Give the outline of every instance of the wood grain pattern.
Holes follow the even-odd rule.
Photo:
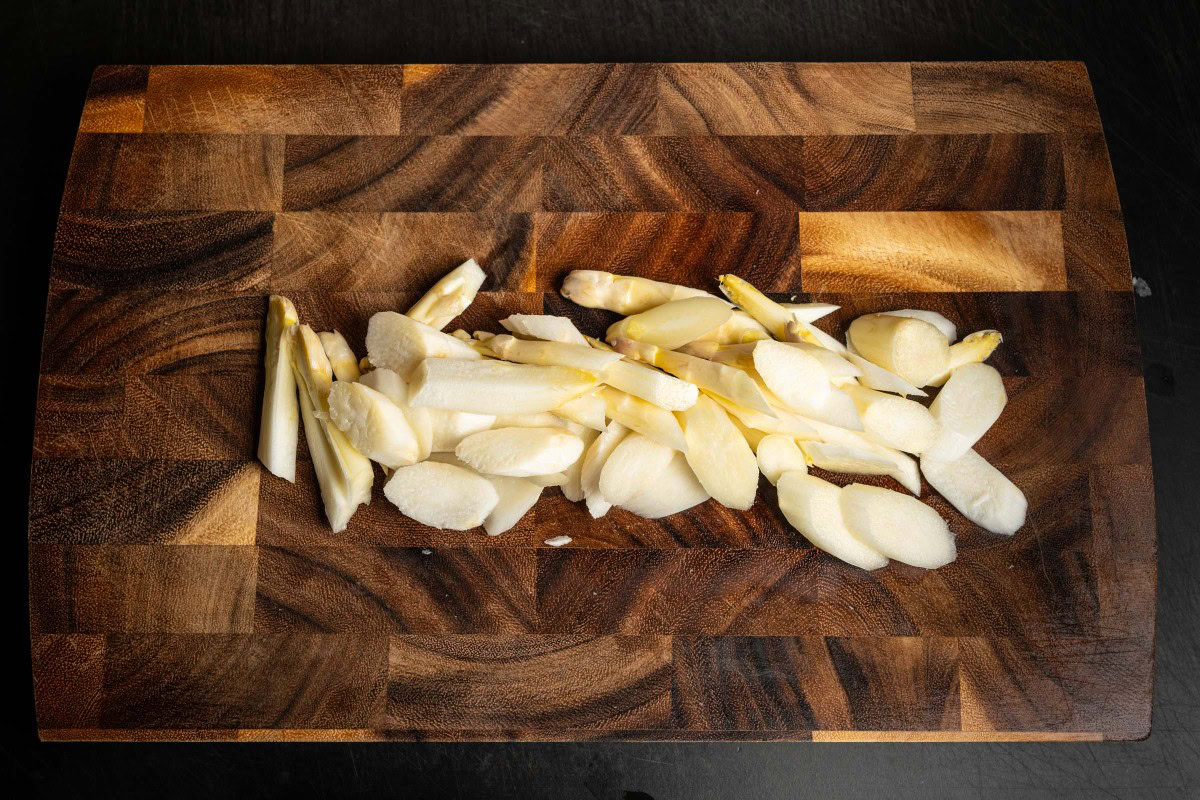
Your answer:
[[[403,133],[401,110],[402,70],[388,67],[344,65],[318,66],[157,66],[150,69],[146,93],[145,128],[146,132],[213,133],[331,134],[340,135]]]
[[[910,212],[800,213],[799,218],[802,282],[805,291],[1050,291],[1067,289],[1060,218],[1056,212],[991,212]]]
[[[55,238],[36,416],[28,537],[33,670],[40,736],[49,740],[218,741],[800,741],[1084,741],[1145,736],[1151,715],[1157,550],[1144,387],[1121,206],[1086,71],[1080,63],[642,64],[181,67],[114,66],[97,69],[83,112]],[[449,329],[494,330],[510,312],[566,314],[587,334],[601,335],[616,315],[571,304],[557,292],[571,268],[605,269],[715,290],[718,274],[736,272],[781,300],[833,302],[842,308],[816,324],[839,339],[857,315],[904,307],[939,310],[966,332],[997,328],[1006,339],[989,360],[1003,375],[1010,404],[978,446],[1028,496],[1027,524],[1012,538],[985,533],[926,485],[921,495],[956,535],[958,560],[934,572],[896,564],[868,573],[828,557],[788,526],[765,482],[752,509],[736,513],[711,501],[659,521],[615,509],[597,521],[553,487],[503,536],[429,529],[395,512],[378,474],[372,499],[339,535],[327,528],[306,443],[301,438],[295,484],[269,476],[255,461],[267,293],[284,292],[316,330],[340,330],[359,356],[371,314],[407,308],[446,271],[471,256],[488,272],[481,293]],[[893,479],[812,471],[824,479],[900,488]]]
[[[914,130],[913,85],[909,64],[794,64],[772,63],[704,64],[664,64],[661,73],[657,132],[695,136],[738,134],[855,134]]]

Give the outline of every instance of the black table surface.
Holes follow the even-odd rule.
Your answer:
[[[46,0],[0,11],[0,42],[6,62],[3,167],[5,246],[1,253],[9,384],[6,390],[8,505],[13,514],[7,605],[17,643],[28,630],[25,528],[38,354],[52,239],[67,163],[91,71],[97,64],[700,61],[759,60],[814,61],[1064,59],[1085,61],[1094,84],[1123,205],[1134,275],[1145,279],[1151,293],[1137,301],[1155,472],[1159,535],[1159,612],[1153,730],[1146,740],[1129,743],[1023,744],[818,744],[591,743],[571,744],[41,744],[36,739],[27,639],[8,659],[14,674],[1,768],[13,788],[30,784],[33,795],[259,797],[292,795],[537,798],[865,797],[984,798],[1200,797],[1200,584],[1191,575],[1200,562],[1200,269],[1194,239],[1200,227],[1200,92],[1196,87],[1200,2],[1128,2],[888,0],[603,0],[596,2],[427,0],[414,2],[128,0],[104,4]]]

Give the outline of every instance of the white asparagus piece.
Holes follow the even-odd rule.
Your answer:
[[[330,419],[347,437],[355,448],[368,458],[392,469],[416,463],[420,454],[420,445],[402,409],[394,404],[388,397],[365,384],[340,380],[334,383],[328,398]]]
[[[970,448],[961,456],[951,461],[936,461],[922,457],[920,464],[922,473],[931,486],[967,518],[990,532],[1005,535],[1012,535],[1024,525],[1027,509],[1027,501],[1022,491],[997,469]]]
[[[676,450],[636,433],[626,436],[614,450],[604,464],[599,481],[599,491],[609,503],[620,506],[641,489],[652,484],[657,475],[666,469]]]
[[[335,376],[340,381],[356,381],[360,379],[361,373],[358,360],[342,335],[336,331],[318,332],[318,336],[330,362]]]
[[[290,327],[291,349],[293,367],[299,391],[308,393],[316,418],[325,420],[328,416],[328,394],[332,386],[333,378],[332,367],[316,333],[308,325],[297,324]]]
[[[544,315],[513,314],[499,322],[503,327],[513,333],[528,338],[582,345],[587,345],[587,341],[571,320],[564,316]]]
[[[673,457],[666,467],[652,481],[623,502],[620,507],[644,518],[657,519],[679,513],[708,500],[709,496],[688,464],[683,452],[673,451]]]
[[[528,476],[524,479],[534,483],[539,486],[544,487],[560,487],[566,484],[569,479],[565,471],[556,472],[539,475]]]
[[[862,432],[845,429],[808,418],[801,418],[809,424],[821,441],[831,444],[842,444],[874,452],[889,459],[893,464],[893,470],[885,474],[891,477],[915,495],[920,496],[921,487],[920,474],[917,462],[911,457],[897,450],[882,445],[872,440]]]
[[[785,309],[792,313],[795,319],[802,322],[811,323],[840,309],[839,305],[818,302],[800,303],[790,303],[779,303]]]
[[[449,272],[436,282],[407,312],[407,316],[438,330],[442,329],[470,305],[487,276],[472,257]]]
[[[757,449],[763,438],[772,434],[767,434],[759,430],[748,427],[739,417],[726,406],[722,405],[725,409],[730,420],[743,436],[752,450],[757,453]]]
[[[758,443],[756,455],[760,472],[773,485],[777,485],[783,474],[792,471],[807,473],[807,465],[805,456],[793,438],[779,434],[771,434],[763,437]]]
[[[488,360],[473,361],[445,358],[430,358],[420,363],[411,375],[409,405],[437,408],[481,414],[525,414],[549,411],[595,388],[599,382],[595,374],[565,367],[547,367]]]
[[[573,422],[596,431],[602,431],[606,428],[604,402],[597,392],[583,395],[567,402],[555,408],[551,413],[567,421]]]
[[[526,479],[492,475],[484,475],[496,491],[498,500],[496,505],[483,521],[484,529],[488,536],[496,536],[513,528],[520,520],[536,503],[542,492],[542,486]]]
[[[840,503],[841,489],[836,485],[799,471],[792,471],[781,475],[778,484],[778,497],[780,509],[789,523],[816,547],[845,562],[866,570],[873,570],[887,565],[888,559],[857,536],[846,526]]]
[[[794,405],[790,406],[772,393],[767,397],[777,415],[783,410],[789,411],[836,426],[858,431],[863,430],[863,425],[853,401],[840,387],[832,387],[824,402],[819,406]]]
[[[514,477],[528,477],[560,472],[569,467],[582,453],[583,441],[565,428],[497,428],[473,434],[463,439],[455,449],[455,456],[481,473]]]
[[[638,314],[666,303],[692,297],[713,297],[709,293],[696,289],[634,276],[618,275],[607,272],[591,270],[575,270],[568,274],[561,289],[561,294],[578,305],[590,308],[602,308],[624,315]]]
[[[938,312],[918,309],[901,309],[892,311],[880,312],[887,315],[920,319],[933,325],[945,336],[948,344],[953,343],[957,337],[957,329],[954,323]]]
[[[949,359],[946,370],[941,374],[930,379],[927,385],[932,386],[943,386],[955,369],[970,363],[976,363],[985,361],[1003,341],[1003,336],[996,330],[984,330],[970,334],[961,341],[949,347]]]
[[[917,402],[854,385],[842,389],[854,402],[866,433],[884,445],[906,452],[919,454],[932,445],[938,435],[939,425],[930,410]]]
[[[818,439],[815,429],[796,414],[776,409],[773,417],[729,401],[717,395],[709,394],[708,396],[724,408],[730,415],[748,428],[765,433],[779,433],[799,439]]]
[[[942,332],[924,320],[880,314],[868,314],[855,319],[849,327],[848,333],[855,350],[864,358],[898,375],[916,386],[926,386],[929,380],[945,372],[949,361],[949,346]]]
[[[453,452],[460,442],[466,437],[493,427],[497,418],[493,415],[470,413],[431,408],[413,408],[428,413],[431,423],[431,451],[436,452]]]
[[[699,389],[719,395],[737,403],[769,415],[773,412],[755,381],[743,371],[726,365],[682,353],[663,349],[651,344],[618,337],[613,343],[617,350],[628,357],[658,367],[680,379],[696,385]]]
[[[621,353],[598,350],[589,345],[539,340],[521,340],[505,333],[487,339],[487,345],[498,357],[508,361],[533,365],[569,367],[599,374],[611,364],[622,359]]]
[[[342,532],[359,505],[370,502],[374,476],[370,461],[353,449],[338,430],[315,416],[315,409],[309,394],[303,392],[298,395],[306,440],[327,518],[334,533]]]
[[[957,368],[928,408],[940,426],[937,438],[922,454],[934,461],[953,461],[970,450],[999,417],[1007,402],[1007,396],[1000,373],[988,364],[972,363]]]
[[[374,314],[369,320],[366,341],[368,357],[375,366],[391,369],[408,381],[412,372],[425,359],[436,358],[479,360],[483,358],[472,345],[396,312],[385,311]]]
[[[291,300],[279,295],[270,295],[268,306],[265,339],[266,346],[265,379],[257,456],[270,473],[290,482],[295,482],[296,463],[300,418],[296,382],[292,364],[290,327],[298,323],[298,316]]]
[[[740,309],[731,309],[731,315],[727,321],[717,328],[697,338],[693,342],[712,342],[720,344],[741,344],[771,338],[769,333],[761,324],[748,314]]]
[[[384,487],[384,494],[404,515],[420,523],[441,529],[466,530],[480,526],[500,501],[498,493],[490,481],[468,469],[452,464],[430,460],[397,469]]]
[[[814,466],[832,472],[869,475],[888,475],[895,470],[895,463],[885,455],[870,449],[849,444],[836,444],[825,442],[804,441],[799,445]]]
[[[703,394],[692,408],[678,413],[687,443],[687,462],[706,491],[715,499],[727,507],[745,510],[753,505],[758,483],[758,465],[754,454],[745,439],[729,419],[725,411],[709,397]]]
[[[869,388],[881,391],[885,391],[907,396],[911,395],[925,397],[927,393],[895,374],[863,358],[851,349],[843,356],[849,361],[857,366],[862,370],[862,374],[858,379],[861,384]]]
[[[837,354],[844,354],[847,348],[834,337],[817,327],[798,319],[790,322],[785,326],[785,333],[784,340],[788,341],[808,343],[827,349]]]
[[[733,311],[727,302],[714,297],[693,297],[667,303],[644,312],[627,317],[611,325],[606,332],[606,340],[615,346],[615,339],[630,339],[655,345],[666,350],[673,350],[714,330],[729,320]]]
[[[561,488],[564,495],[570,502],[578,502],[584,499],[581,481],[583,464],[589,450],[601,432],[578,425],[571,429],[584,442],[584,452],[575,462],[564,471],[566,479]]]
[[[618,420],[614,419],[589,447],[584,456],[581,475],[581,489],[589,512],[593,518],[602,517],[611,507],[611,503],[605,500],[599,489],[599,482],[605,461],[630,431]]]
[[[787,340],[786,327],[790,323],[798,321],[793,313],[768,297],[748,282],[735,275],[726,274],[719,276],[720,288],[727,298],[745,311],[763,326],[773,337],[782,341]]]
[[[359,382],[382,393],[403,411],[418,443],[418,462],[427,458],[433,450],[433,410],[421,408],[414,408],[408,405],[408,386],[406,381],[393,371],[385,368],[377,368],[365,373],[360,378]],[[484,429],[492,424],[489,419],[488,424],[476,430]],[[450,415],[457,412],[436,412]]]
[[[833,390],[828,372],[820,360],[804,350],[770,339],[754,343],[751,355],[755,370],[769,389],[788,407],[799,411],[822,408]]]
[[[627,360],[622,360],[609,365],[601,375],[604,382],[612,387],[669,411],[685,410],[695,403],[699,391],[695,385],[642,364]]]
[[[518,427],[561,427],[566,428],[564,420],[549,411],[530,414],[504,415],[497,415],[490,427],[495,428]]]
[[[820,361],[831,379],[846,378],[857,378],[863,374],[863,370],[858,366],[847,359],[845,350],[836,352],[823,346],[805,341],[797,342],[787,342],[788,346],[799,349]]]
[[[946,523],[934,509],[910,496],[884,488],[851,483],[840,491],[840,506],[847,529],[866,544],[883,555],[913,566],[933,569],[953,561],[956,555],[955,541]]]
[[[660,407],[634,396],[606,386],[599,394],[605,403],[606,416],[639,433],[672,448],[686,452],[687,446],[683,432],[674,414]]]

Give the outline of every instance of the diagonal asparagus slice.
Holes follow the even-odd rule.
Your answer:
[[[730,416],[736,419],[748,428],[764,433],[777,433],[800,439],[817,439],[817,433],[812,426],[798,415],[776,408],[774,416],[769,416],[758,411],[732,402],[718,395],[705,393],[724,408]]]
[[[687,444],[678,421],[671,412],[641,399],[612,388],[607,387],[601,390],[600,394],[605,403],[606,415],[623,426],[670,447],[686,452]]]
[[[771,338],[767,330],[751,316],[740,309],[732,309],[732,313],[728,320],[719,327],[697,338],[695,342],[712,342],[720,344],[741,344]]]
[[[592,270],[576,270],[568,274],[561,289],[562,295],[578,305],[590,308],[603,308],[624,315],[638,314],[666,303],[692,297],[713,297],[709,293],[696,289],[634,276],[616,275],[612,273]]]
[[[765,328],[773,337],[782,341],[787,340],[786,329],[788,323],[797,321],[793,313],[768,297],[748,282],[732,274],[719,275],[720,288],[729,299],[749,314]]]
[[[829,444],[844,445],[872,452],[891,461],[892,469],[884,474],[891,477],[915,495],[920,496],[921,485],[919,469],[916,461],[904,453],[877,443],[861,432],[840,427],[809,418],[802,417],[816,432],[820,440]]]
[[[284,296],[272,295],[269,300],[266,331],[266,376],[263,399],[260,434],[257,453],[259,459],[271,473],[290,482],[294,482],[295,476],[300,414],[296,393],[297,389],[292,366],[290,327],[299,323],[294,304]]]
[[[614,388],[639,398],[669,411],[685,410],[696,402],[698,390],[695,385],[642,364],[627,360],[622,360],[609,365],[601,375],[605,383]]]
[[[479,414],[525,414],[549,411],[598,387],[599,380],[594,373],[563,367],[536,366],[489,360],[472,361],[444,358],[431,358],[422,362],[413,372],[409,401],[410,405],[469,412]]]
[[[599,373],[613,363],[622,359],[621,353],[599,350],[587,345],[550,341],[517,339],[510,335],[504,334],[492,337],[487,340],[487,346],[500,358],[512,362],[545,366],[561,366]]]
[[[586,338],[578,330],[570,319],[561,316],[543,315],[513,314],[499,322],[503,327],[515,334],[529,338],[583,345],[588,343]]]
[[[807,474],[807,464],[805,456],[793,438],[778,434],[771,434],[763,437],[758,443],[756,454],[760,472],[772,485],[776,485],[784,474],[790,471],[797,471]]]
[[[848,328],[849,339],[856,351],[863,357],[917,386],[926,386],[929,380],[945,372],[949,362],[949,346],[942,332],[932,324],[920,319],[879,314],[867,314],[854,320]]]
[[[730,421],[725,411],[709,397],[703,394],[692,408],[678,413],[688,446],[686,454],[687,462],[708,494],[727,507],[745,510],[753,505],[758,483],[758,465],[755,455],[742,435]]]
[[[848,351],[842,355],[850,362],[862,369],[862,374],[859,378],[860,383],[866,387],[880,391],[886,391],[906,396],[910,395],[924,397],[928,396],[926,392],[895,374],[861,357],[852,347],[848,347]]]
[[[617,338],[613,343],[617,350],[626,356],[655,366],[708,392],[720,395],[734,402],[770,415],[774,413],[755,381],[743,371],[725,365],[629,339]]]
[[[599,481],[599,490],[607,501],[615,505],[621,505],[645,486],[651,485],[658,474],[665,470],[677,451],[640,434],[632,433],[625,437],[606,460]]]
[[[341,381],[357,381],[361,376],[358,359],[354,355],[344,337],[337,331],[330,332],[319,332],[318,337],[330,361],[335,377]]]
[[[429,456],[433,448],[433,412],[429,409],[411,407],[408,403],[408,386],[404,379],[391,370],[380,368],[365,373],[360,379],[361,383],[382,393],[404,412],[418,444],[418,454],[417,461],[423,460]],[[490,420],[484,427],[491,425]],[[443,412],[449,414],[455,412]]]
[[[700,483],[681,452],[674,451],[673,458],[652,482],[644,486],[621,504],[622,508],[644,518],[656,519],[678,513],[708,500],[710,496]]]
[[[593,518],[599,518],[608,512],[612,505],[600,494],[599,483],[604,464],[612,453],[629,432],[628,428],[615,418],[608,426],[605,432],[600,434],[589,446],[583,458],[580,480],[580,490],[587,505],[589,512]]]
[[[729,320],[733,311],[727,303],[715,297],[694,297],[670,302],[641,313],[630,316],[613,324],[607,329],[606,340],[612,343],[619,338],[627,338],[655,345],[666,350],[675,349],[716,329]]]
[[[980,363],[986,360],[1003,341],[1003,336],[996,330],[984,330],[970,334],[961,341],[950,346],[947,368],[944,372],[930,379],[926,385],[938,387],[944,385],[953,371],[959,367],[974,363]]]
[[[479,360],[483,357],[468,343],[396,312],[385,311],[374,314],[369,320],[366,341],[369,361],[376,366],[391,369],[407,380],[416,366],[428,358],[445,358]]]
[[[583,395],[559,406],[551,412],[561,418],[578,424],[595,431],[602,431],[606,428],[605,415],[605,408],[603,400],[597,393]]]
[[[330,419],[347,437],[357,450],[372,460],[392,469],[418,462],[420,454],[420,444],[402,409],[392,402],[387,396],[365,384],[340,380],[335,382],[329,396]]]
[[[473,258],[467,260],[444,276],[415,304],[407,311],[407,316],[438,330],[442,329],[467,308],[474,298],[487,276]]]
[[[939,312],[917,309],[901,309],[884,312],[880,312],[887,315],[920,319],[933,325],[943,333],[948,343],[953,343],[957,336],[957,330],[955,324]]]

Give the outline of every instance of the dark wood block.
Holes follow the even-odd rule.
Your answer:
[[[261,466],[232,461],[36,458],[32,467],[29,536],[31,543],[101,545],[158,544],[250,545],[254,543]]]
[[[351,65],[163,66],[150,68],[146,107],[146,131],[208,133],[340,134],[394,134],[403,132],[401,109],[402,66]]]
[[[1129,293],[1131,284],[1129,255],[1122,215],[1113,211],[1067,211],[1062,216],[1065,264],[1068,284],[1072,289],[1093,291],[1102,290]]]
[[[179,373],[204,374],[230,372],[244,374],[260,371],[266,296],[207,292],[163,292],[142,290],[113,294],[84,290],[66,290],[49,294],[42,358],[43,373],[130,375]]]
[[[456,136],[412,137],[292,137],[288,137],[283,177],[283,208],[287,210],[391,211],[530,211],[542,208],[542,140],[530,137],[478,137]]]
[[[801,244],[797,237],[796,214],[790,211],[764,214],[736,213],[616,213],[534,214],[537,247],[536,277],[538,290],[557,293],[566,274],[573,269],[595,269],[631,274],[718,291],[716,277],[732,271],[765,290],[799,289]]]
[[[384,700],[388,640],[383,636],[288,634],[190,635],[116,634],[109,636],[104,679],[104,702],[99,720],[102,726],[125,729],[188,728],[361,728],[378,715]]]
[[[912,65],[912,85],[917,131],[923,133],[1069,132],[1102,129],[1085,66],[1079,62],[958,62],[954,63],[918,63]]]
[[[55,288],[75,287],[111,291],[156,289],[163,291],[211,289],[238,290],[262,283],[271,264],[273,214],[246,212],[163,212],[110,211],[97,213],[62,213],[59,222],[52,268]]]
[[[536,628],[536,611],[534,601],[535,551],[521,548],[439,548],[426,553],[416,548],[313,547],[295,548],[260,546],[254,631],[267,632],[495,633],[520,634]]]
[[[799,216],[799,236],[803,289],[812,292],[928,291],[1042,291],[1067,289],[1061,225],[1058,212],[1038,211],[946,212],[802,212]]]
[[[143,131],[143,123],[146,91],[150,68],[146,66],[112,66],[104,65],[94,69],[82,113],[79,130],[83,132],[114,133],[139,133]]]
[[[34,700],[40,728],[87,728],[97,726],[102,698],[105,637],[100,635],[68,634],[46,634],[33,636],[32,647],[34,682]]]
[[[134,378],[82,375],[43,376],[40,382],[35,453],[43,457],[140,458],[180,458],[247,461],[256,458],[257,430],[244,422],[260,415],[262,380],[258,374],[160,375]]]
[[[151,211],[267,211],[280,209],[283,180],[283,137],[255,135],[80,134],[77,139],[62,204],[64,210],[97,211],[120,210]]]
[[[675,727],[672,709],[672,649],[670,637],[642,636],[537,636],[519,637],[477,636],[398,636],[391,639],[388,675],[387,704],[384,726],[440,730],[506,728],[636,728],[667,729]]]
[[[261,285],[277,291],[325,289],[423,292],[449,270],[473,256],[490,276],[483,289],[517,289],[533,282],[533,223],[529,214],[471,213],[314,212],[285,212],[276,216],[270,274]]]
[[[627,135],[651,132],[658,100],[655,66],[642,64],[500,64],[492,65],[405,65],[403,101],[406,131],[417,134],[496,135],[584,135],[607,134]]]
[[[592,634],[702,634],[797,635],[818,632],[820,611],[814,579],[818,560],[812,551],[700,549],[678,550],[564,548],[538,551],[537,598],[541,632]]]
[[[962,722],[964,730],[1075,731],[1104,731],[1107,736],[1132,739],[1143,738],[1149,733],[1149,719],[1142,707],[1151,690],[1152,668],[1151,651],[1139,640],[1058,637],[1037,642],[1000,638],[966,638],[959,640],[961,667]]]
[[[253,623],[256,553],[253,547],[199,546],[173,547],[149,546],[83,546],[33,543],[31,547],[30,581],[38,599],[31,610],[31,627],[37,633],[226,633],[251,632]]]
[[[687,728],[717,731],[725,729],[754,730],[787,729],[858,730],[957,730],[959,726],[958,649],[955,639],[877,636],[861,638],[777,637],[764,638],[727,636],[714,638],[675,637],[676,703]]]
[[[1066,193],[1063,176],[1063,146],[1059,137],[1046,135],[982,134],[974,135],[932,135],[804,137],[802,149],[804,208],[810,211],[834,211],[1051,210],[1063,208]]]
[[[793,168],[800,159],[801,140],[797,137],[732,139],[689,137],[581,137],[546,139],[544,208],[551,211],[682,211],[797,210],[803,197],[802,175]]]
[[[739,134],[766,135],[791,134],[858,134],[914,130],[911,66],[905,63],[852,63],[836,64],[752,63],[717,64],[691,63],[662,65],[656,133],[696,136]]]
[[[1063,156],[1067,195],[1067,209],[1106,210],[1119,211],[1121,207],[1105,140],[1102,131],[1063,136]]]

